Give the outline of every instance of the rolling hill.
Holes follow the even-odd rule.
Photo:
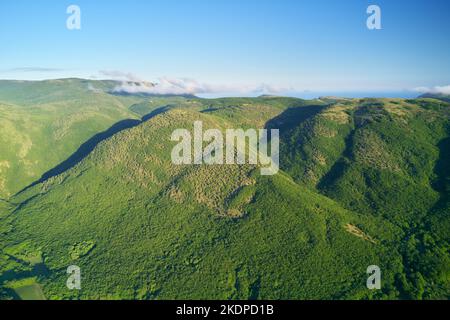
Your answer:
[[[442,100],[428,99],[353,99],[323,98],[311,101],[278,97],[203,99],[192,97],[153,97],[117,96],[108,92],[108,81],[89,85],[102,88],[101,99],[105,99],[105,108],[115,101],[116,122],[131,119],[137,121],[98,139],[81,157],[76,155],[77,147],[106,128],[101,128],[82,138],[71,125],[66,130],[73,147],[36,174],[34,178],[44,177],[24,190],[0,202],[0,294],[2,298],[23,298],[23,291],[42,293],[48,299],[447,299],[450,295],[449,247],[450,135],[450,105]],[[173,146],[170,136],[176,128],[189,128],[200,119],[206,128],[279,128],[281,136],[281,171],[275,176],[261,176],[257,167],[249,165],[205,166],[173,166],[170,157]],[[371,265],[379,265],[383,275],[382,289],[374,292],[366,288],[366,268]],[[75,264],[82,269],[82,291],[68,291],[66,268]],[[84,109],[92,93],[77,92]],[[52,104],[48,92],[29,96]],[[13,93],[4,94],[3,103],[13,103]],[[57,140],[46,149],[56,148],[66,142]],[[15,145],[17,132],[4,145]],[[73,152],[75,161],[61,165]],[[81,80],[65,80],[68,87],[75,81],[78,87]],[[13,163],[17,150],[6,160]],[[17,125],[12,125],[18,133],[24,131]],[[37,180],[29,179],[21,187]]]
[[[429,98],[434,99],[441,100],[445,102],[450,102],[450,96],[449,94],[437,93],[426,93],[419,97],[422,98]]]
[[[36,81],[0,81],[0,198],[8,198],[39,179],[47,172],[68,158],[97,134],[103,133],[97,140],[111,135],[118,131],[133,125],[144,116],[154,110],[155,106],[169,104],[171,100],[179,102],[184,98],[169,98],[125,96],[110,93],[118,83],[113,81],[93,81],[78,79],[66,79],[62,80]],[[98,141],[94,138],[91,144]]]

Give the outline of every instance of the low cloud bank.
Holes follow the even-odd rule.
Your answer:
[[[116,87],[114,91],[118,92],[135,93],[158,94],[192,95],[205,94],[216,94],[229,92],[233,92],[243,94],[271,94],[283,92],[283,89],[268,85],[248,86],[237,86],[217,85],[202,83],[193,79],[183,78],[172,78],[162,77],[156,83],[136,82],[123,82],[120,86]]]
[[[133,74],[116,71],[101,71],[100,74],[122,82],[112,90],[113,92],[135,94],[142,93],[140,94],[185,95],[218,94],[223,93],[252,94],[275,94],[293,90],[288,88],[282,88],[266,84],[237,86],[221,85],[203,83],[193,79],[187,78],[179,78],[161,77],[155,82],[149,82],[145,81]]]
[[[448,85],[446,86],[425,87],[419,87],[414,89],[415,92],[424,93],[437,94],[450,95],[450,85]]]

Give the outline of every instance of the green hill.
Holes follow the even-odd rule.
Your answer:
[[[433,99],[442,100],[446,102],[450,102],[450,95],[446,94],[440,94],[426,93],[428,94],[424,94],[419,98],[425,99],[429,98]]]
[[[405,275],[398,276],[396,286],[404,298],[423,298],[423,285],[431,292],[448,292],[449,261],[447,253],[448,245],[449,215],[448,211],[450,162],[449,126],[450,110],[448,105],[436,100],[361,99],[336,103],[311,116],[309,111],[298,109],[297,126],[287,126],[284,131],[284,140],[281,153],[285,170],[299,183],[309,187],[333,199],[345,208],[361,215],[377,217],[395,227],[390,233],[396,237],[398,245],[390,243],[402,256]],[[275,126],[281,122],[276,118],[271,125]]]
[[[156,98],[125,96],[114,95],[109,93],[117,83],[112,81],[93,81],[77,79],[65,79],[61,80],[37,81],[0,81],[0,198],[8,198],[38,179],[45,173],[68,158],[93,136],[102,132],[110,134],[121,125],[125,128],[130,122],[119,122],[129,119],[135,120],[140,118],[158,107],[168,104],[172,98]],[[173,101],[181,101],[183,98],[174,98]]]
[[[324,98],[312,101],[264,96],[259,98],[204,99],[172,97],[170,101],[139,101],[124,109],[141,116],[150,114],[144,121],[101,140],[84,157],[0,204],[0,239],[2,251],[0,258],[0,296],[4,298],[20,298],[24,290],[29,294],[44,294],[47,299],[421,299],[441,299],[450,297],[448,239],[450,174],[449,165],[449,105],[433,99],[404,100],[400,99],[352,99]],[[170,157],[174,143],[170,141],[171,132],[178,128],[190,128],[196,120],[202,120],[205,128],[279,128],[281,132],[281,171],[275,176],[261,176],[257,167],[248,165],[206,166],[173,166]],[[366,268],[377,264],[382,270],[382,291],[371,291],[366,288]],[[75,264],[82,269],[82,291],[68,291],[66,268]]]
[[[11,223],[17,231],[11,235],[15,241],[29,243],[30,249],[40,252],[46,257],[45,264],[51,270],[59,270],[41,281],[47,297],[71,297],[65,288],[65,266],[76,263],[81,266],[86,278],[80,298],[312,298],[332,297],[361,291],[364,275],[365,261],[378,261],[376,245],[364,240],[354,242],[353,235],[345,231],[345,224],[359,220],[333,202],[297,185],[288,177],[282,174],[273,178],[262,178],[250,167],[175,167],[170,162],[170,146],[164,139],[177,127],[187,126],[199,117],[211,127],[217,125],[216,118],[188,111],[174,110],[126,132],[120,133],[101,145],[82,163],[62,175],[35,187],[12,200],[23,203]],[[89,242],[96,245],[88,255],[74,259],[70,253],[75,245]],[[342,259],[338,253],[345,249],[352,259]],[[44,226],[53,220],[51,231]],[[316,276],[319,264],[324,270]],[[325,279],[330,282],[324,286],[319,284]]]

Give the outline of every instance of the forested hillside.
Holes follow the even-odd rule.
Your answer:
[[[2,298],[44,297],[50,299],[442,299],[450,297],[449,245],[450,139],[450,106],[446,101],[428,98],[414,99],[354,99],[326,98],[310,100],[276,97],[209,99],[190,97],[123,96],[110,93],[111,84],[91,82],[89,87],[101,90],[94,93],[79,92],[75,100],[82,116],[94,107],[92,116],[77,125],[61,124],[65,133],[58,139],[39,138],[31,144],[41,151],[33,155],[35,172],[26,176],[21,159],[30,159],[31,153],[20,154],[28,137],[39,137],[24,129],[25,122],[11,120],[19,111],[40,125],[47,138],[55,134],[54,121],[48,114],[65,119],[71,107],[56,109],[51,93],[14,99],[13,90],[0,88],[0,102],[11,104],[0,118],[4,132],[0,160],[22,174],[20,183],[1,172],[5,186],[0,204],[0,293]],[[280,172],[273,176],[261,176],[257,165],[173,165],[171,159],[171,133],[178,128],[192,128],[199,119],[206,128],[273,128],[280,129]],[[382,269],[382,290],[371,291],[366,288],[367,268],[376,264]],[[66,268],[75,264],[82,269],[82,290],[68,291]],[[77,154],[77,148],[95,135],[127,119],[135,121],[99,137]],[[30,98],[43,100],[43,105],[24,106]],[[63,150],[42,166],[50,150]],[[56,101],[66,101],[62,93]],[[105,121],[105,109],[111,112]]]

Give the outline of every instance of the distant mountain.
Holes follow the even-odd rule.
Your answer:
[[[446,299],[450,297],[449,281],[450,181],[450,104],[432,99],[347,99],[325,98],[313,101],[279,97],[205,99],[176,97],[141,100],[116,100],[108,94],[100,94],[117,108],[132,114],[137,122],[102,138],[80,158],[66,165],[54,164],[54,173],[0,204],[0,298],[20,298],[22,293],[42,294],[49,299],[383,299]],[[199,119],[206,128],[279,128],[281,138],[281,171],[275,176],[261,176],[257,167],[248,165],[206,166],[173,165],[170,158],[174,144],[169,137],[176,128],[191,128]],[[82,291],[68,291],[66,268],[75,264],[82,269]],[[382,289],[373,291],[366,288],[367,266],[378,265],[382,271]],[[89,93],[82,93],[78,99],[93,99]],[[5,145],[14,145],[13,135]],[[17,132],[26,131],[17,125]],[[71,133],[76,127],[66,129]]]
[[[440,94],[427,93],[422,95],[418,98],[431,98],[445,101],[446,102],[450,102],[450,95]]]

